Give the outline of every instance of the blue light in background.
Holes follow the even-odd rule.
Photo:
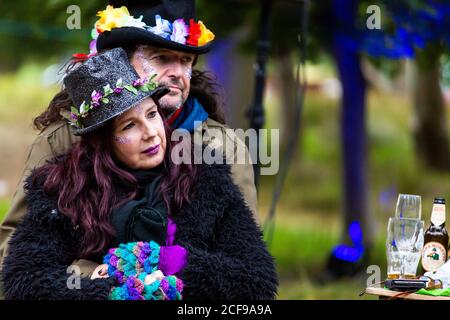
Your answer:
[[[349,236],[354,246],[344,245],[340,245],[336,246],[333,250],[333,255],[338,259],[353,263],[361,259],[364,253],[363,238],[363,234],[359,222],[352,222],[349,227]]]

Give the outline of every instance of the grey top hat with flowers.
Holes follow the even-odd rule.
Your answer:
[[[83,64],[67,75],[64,79],[64,84],[75,106],[71,107],[71,123],[74,127],[73,132],[76,135],[82,135],[92,131],[104,125],[110,120],[135,106],[148,97],[152,97],[156,101],[169,92],[168,88],[160,86],[153,80],[156,75],[148,79],[140,79],[138,74],[130,63],[125,52],[122,48],[116,48],[90,58]]]
[[[106,10],[99,11],[97,15],[101,18],[95,23],[95,28],[92,35],[94,40],[91,44],[91,54],[95,48],[99,51],[106,49],[129,45],[146,44],[173,50],[197,54],[201,54],[209,51],[213,42],[214,35],[205,25],[202,21],[196,21],[195,0],[123,0],[110,0]]]

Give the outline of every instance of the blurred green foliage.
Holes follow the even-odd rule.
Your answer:
[[[90,33],[96,19],[96,12],[105,6],[106,1],[81,0],[76,2],[69,0],[35,1],[18,0],[14,1],[0,1],[0,42],[3,48],[9,49],[0,51],[0,70],[14,70],[24,62],[29,60],[42,61],[57,57],[69,57],[72,53],[83,52],[88,52],[88,45],[91,38]],[[66,23],[71,13],[67,13],[67,8],[72,5],[77,5],[80,9],[81,14],[80,29],[68,30]]]
[[[5,73],[0,76],[0,118],[3,121],[19,121],[31,123],[32,118],[36,116],[46,108],[53,97],[57,92],[59,86],[55,85],[49,87],[43,86],[43,71],[46,69],[41,65],[36,64],[25,64],[18,68],[17,72],[13,73]]]
[[[26,61],[32,60],[43,61],[53,58],[67,59],[71,54],[81,52],[87,53],[91,30],[97,18],[96,12],[105,8],[107,1],[95,0],[80,0],[75,3],[69,0],[55,0],[42,2],[36,1],[19,0],[0,2],[0,41],[7,50],[0,51],[0,70],[14,70]],[[241,46],[242,50],[251,54],[255,53],[257,40],[259,36],[260,18],[260,1],[247,1],[237,0],[215,1],[197,0],[197,17],[206,23],[208,27],[215,33],[217,40],[223,39],[237,30],[246,30],[247,34]],[[299,16],[301,12],[299,2],[275,1],[271,15],[270,52],[275,53],[287,50],[295,50],[298,46],[298,36],[300,24]],[[327,24],[329,12],[323,9],[325,5],[312,1],[309,9],[312,28],[307,29],[313,36],[308,37],[308,50],[310,59],[316,59],[319,51],[326,49],[330,34],[327,30]],[[71,13],[67,13],[67,8],[72,5],[76,5],[80,8],[81,16],[81,29],[68,30],[66,23]]]
[[[10,201],[9,199],[0,199],[0,221],[3,221],[3,219],[9,207]]]

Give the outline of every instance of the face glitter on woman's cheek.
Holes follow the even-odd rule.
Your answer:
[[[115,141],[120,144],[123,145],[130,144],[131,142],[131,140],[129,138],[121,136],[114,136],[114,141]]]

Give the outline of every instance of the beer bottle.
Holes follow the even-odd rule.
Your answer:
[[[444,264],[447,260],[447,252],[449,237],[445,225],[445,199],[441,197],[437,197],[434,199],[431,217],[431,224],[425,232],[424,235],[424,245],[422,253],[422,267],[425,272],[431,271],[434,272]]]

